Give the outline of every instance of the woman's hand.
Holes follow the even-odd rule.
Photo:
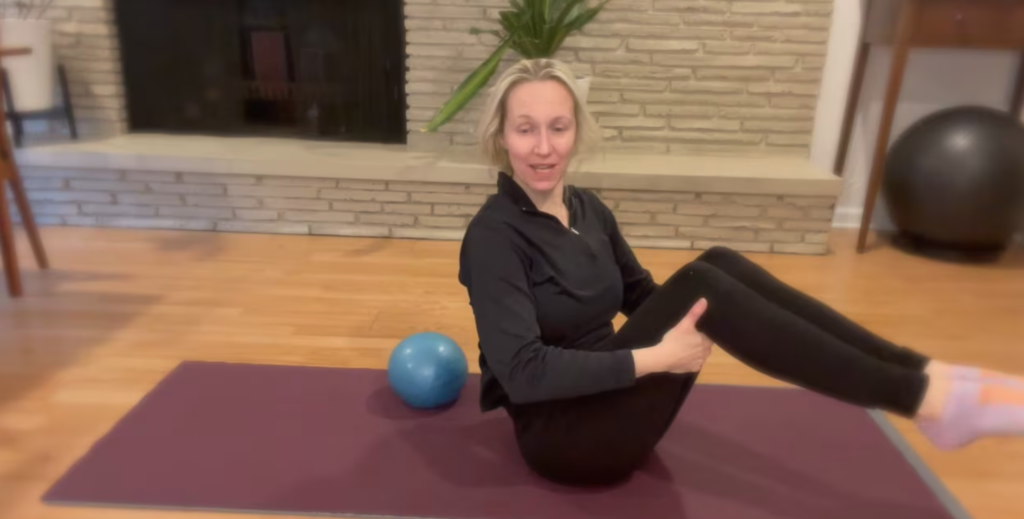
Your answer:
[[[707,301],[701,298],[680,322],[666,333],[658,345],[634,351],[634,360],[637,377],[656,372],[687,373],[700,371],[711,352],[713,343],[708,337],[696,329],[697,323],[708,307]]]

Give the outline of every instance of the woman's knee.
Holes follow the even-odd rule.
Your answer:
[[[713,265],[720,265],[727,264],[734,262],[738,259],[745,259],[740,253],[730,248],[723,246],[714,246],[703,252],[696,260],[696,262],[701,262]]]
[[[678,296],[686,294],[694,295],[699,298],[711,288],[718,285],[725,276],[724,272],[711,263],[699,261],[692,261],[681,268],[663,285]]]
[[[673,318],[680,319],[702,298],[708,301],[709,308],[703,321],[707,321],[712,314],[719,314],[724,304],[735,300],[738,286],[738,282],[723,270],[712,264],[696,261],[686,265],[667,280],[658,294],[661,298],[659,304],[673,307],[676,314]]]

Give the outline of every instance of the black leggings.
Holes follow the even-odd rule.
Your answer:
[[[728,353],[759,372],[844,402],[868,408],[879,408],[908,418],[914,416],[927,388],[926,357],[880,338],[816,300],[784,284],[762,268],[731,249],[716,246],[676,272],[623,325],[610,342],[610,349],[630,349],[657,345],[666,331],[678,323],[701,296],[710,303],[697,328]],[[694,373],[680,375],[661,373],[642,377],[630,388],[563,400],[508,406],[522,455],[533,470],[550,479],[566,484],[603,484],[617,482],[639,468],[673,422],[698,376]]]

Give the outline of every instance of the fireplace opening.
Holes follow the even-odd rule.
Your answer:
[[[287,136],[320,139],[392,143],[406,143],[405,60],[405,34],[401,0],[117,0],[116,7],[130,131],[233,135]]]

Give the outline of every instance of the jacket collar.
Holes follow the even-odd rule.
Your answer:
[[[538,211],[537,207],[520,185],[508,174],[500,170],[498,174],[497,186],[499,195],[509,200],[518,207],[525,210]],[[564,184],[563,191],[563,200],[567,207],[571,208],[570,186]]]

